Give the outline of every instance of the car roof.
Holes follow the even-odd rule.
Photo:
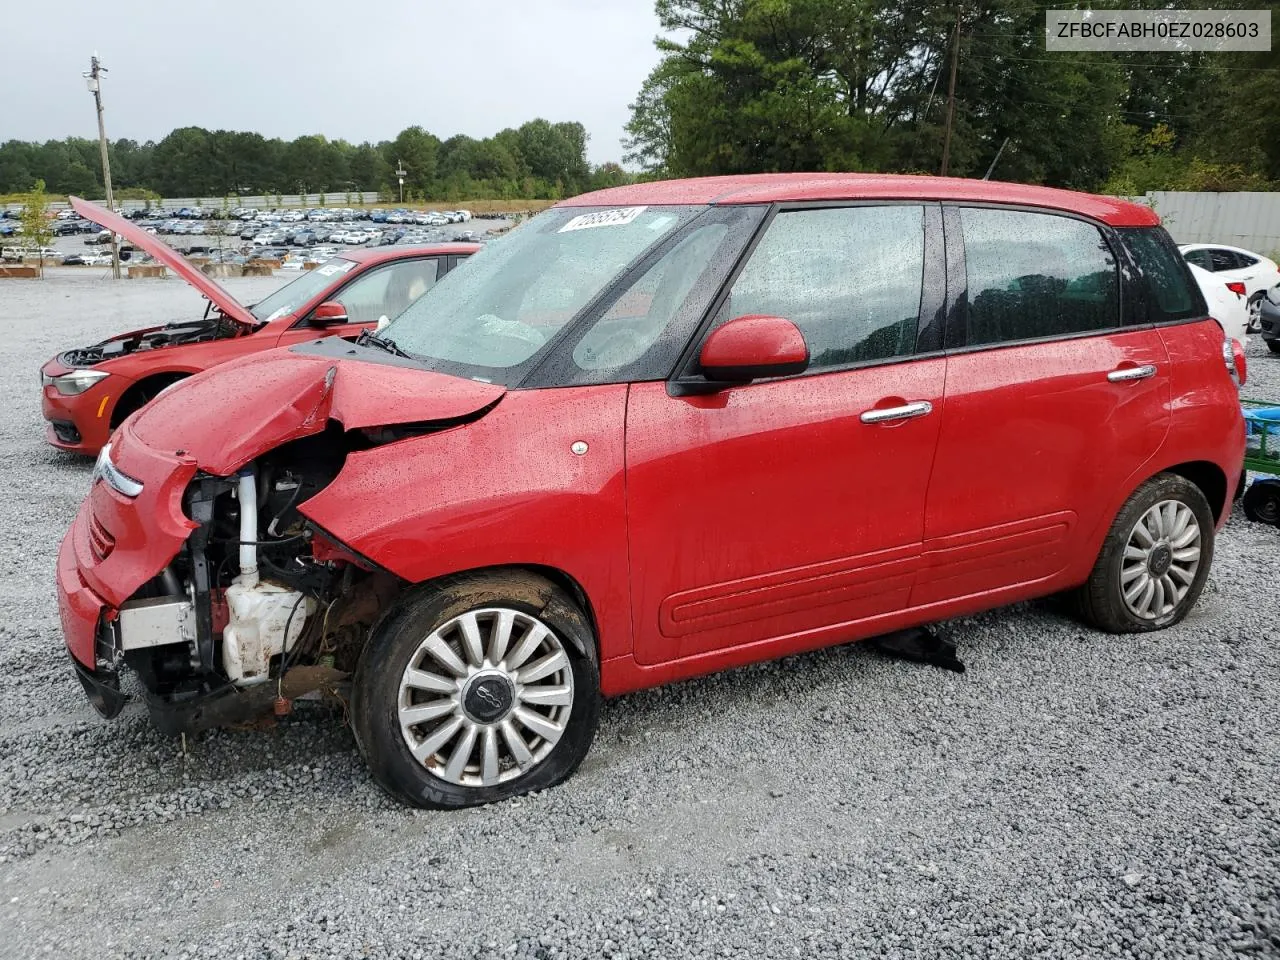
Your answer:
[[[1217,243],[1188,243],[1179,245],[1179,249],[1183,251],[1206,249],[1220,249],[1249,255],[1250,256],[1261,258],[1262,255],[1247,249],[1227,244]]]
[[[760,204],[836,200],[920,200],[961,201],[1041,207],[1083,215],[1116,226],[1155,226],[1161,221],[1150,207],[1120,199],[1046,187],[1005,182],[913,175],[838,173],[786,173],[711,177],[639,183],[587,193],[560,202],[557,207],[725,204]]]
[[[468,255],[478,252],[481,248],[481,244],[460,242],[448,242],[422,245],[389,245],[384,247],[364,248],[340,251],[335,255],[364,264],[371,264],[417,256]]]

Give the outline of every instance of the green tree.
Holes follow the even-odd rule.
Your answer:
[[[50,220],[50,210],[44,180],[37,179],[33,187],[22,199],[23,204],[20,219],[23,230],[24,246],[34,247],[37,251],[41,277],[43,276],[44,250],[53,240],[53,229]]]
[[[1001,177],[1077,187],[1097,187],[1124,155],[1129,140],[1121,104],[1128,88],[1121,62],[1094,54],[1046,54],[1043,47],[1043,8],[1024,0],[986,0],[945,7],[922,0],[657,0],[657,13],[664,28],[680,39],[659,38],[662,59],[640,89],[628,128],[628,157],[658,175],[689,175],[804,170],[939,171],[944,135],[946,90],[951,47],[958,20],[960,61],[949,170],[956,175],[982,176],[1006,139],[1010,140],[999,169]]]
[[[382,153],[389,177],[393,177],[397,162],[408,172],[405,178],[406,198],[413,191],[425,191],[437,175],[437,163],[440,146],[440,140],[419,126],[411,126],[401,131],[394,140],[383,145]]]
[[[593,168],[587,189],[596,190],[625,185],[632,183],[636,179],[617,163],[606,163]]]

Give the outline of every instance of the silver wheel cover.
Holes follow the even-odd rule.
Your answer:
[[[528,613],[497,607],[472,610],[448,621],[424,638],[403,671],[397,703],[398,720],[406,746],[427,771],[452,785],[486,787],[506,782],[528,773],[547,758],[566,729],[573,706],[573,671],[562,640],[546,625]]]
[[[1156,620],[1172,614],[1186,597],[1199,569],[1201,553],[1201,532],[1195,514],[1187,504],[1176,500],[1164,500],[1151,507],[1135,523],[1126,542],[1119,575],[1119,586],[1125,606],[1136,617],[1146,620]]]

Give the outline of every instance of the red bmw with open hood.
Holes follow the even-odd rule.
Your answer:
[[[80,215],[120,234],[192,285],[209,301],[204,316],[128,332],[89,346],[60,352],[41,368],[42,404],[50,444],[69,451],[96,455],[115,428],[128,416],[172,383],[222,362],[272,348],[331,335],[351,337],[402,311],[457,263],[480,248],[474,244],[402,245],[347,251],[299,277],[256,304],[246,306],[179,253],[132,222],[90,202],[72,196],[71,204]]]
[[[410,804],[453,806],[488,802],[562,781],[584,758],[594,733],[602,696],[1070,590],[1085,621],[1105,631],[1143,632],[1177,623],[1197,601],[1242,468],[1244,355],[1211,318],[1180,254],[1150,209],[1108,198],[1017,185],[933,178],[816,174],[647,183],[578,197],[541,214],[433,289],[372,339],[314,339],[224,364],[179,383],[123,423],[100,456],[91,490],[60,550],[57,577],[65,640],[89,695],[106,716],[121,710],[120,669],[138,673],[154,720],[169,730],[199,730],[315,690],[344,692],[358,745],[380,785]]]

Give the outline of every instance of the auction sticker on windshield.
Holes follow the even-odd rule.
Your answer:
[[[343,274],[352,269],[355,265],[354,261],[340,260],[335,260],[323,265],[316,270],[317,274],[324,276],[331,276],[337,274]]]
[[[646,209],[645,205],[626,208],[598,211],[574,217],[568,221],[559,229],[559,233],[599,227],[627,225],[634,220]]]

